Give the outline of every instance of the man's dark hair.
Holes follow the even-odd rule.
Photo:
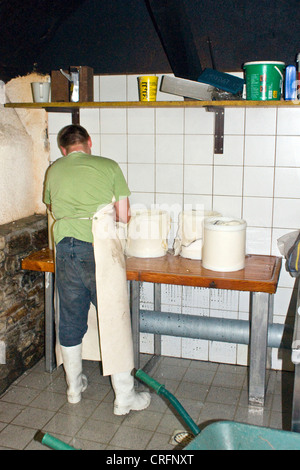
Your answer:
[[[71,124],[73,125],[64,126],[66,127],[62,128],[58,134],[57,140],[59,147],[67,148],[73,145],[80,143],[85,143],[89,140],[89,135],[85,128],[77,124]]]

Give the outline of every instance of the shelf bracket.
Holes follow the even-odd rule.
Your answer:
[[[48,106],[44,109],[48,112],[70,113],[71,113],[72,119],[72,124],[80,124],[80,112],[79,108],[63,107],[56,107],[58,108]]]
[[[207,106],[206,108],[208,112],[214,112],[215,114],[215,119],[214,140],[214,153],[217,154],[223,154],[224,146],[224,108],[220,107]]]

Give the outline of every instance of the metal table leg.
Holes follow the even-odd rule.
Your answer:
[[[130,306],[131,310],[132,330],[133,340],[134,356],[134,360],[135,368],[138,369],[140,368],[140,281],[130,281]],[[160,357],[161,353],[161,335],[154,335],[154,353],[147,363],[144,365],[143,370],[148,373],[153,367],[157,361]],[[154,309],[160,311],[161,307],[161,284],[154,284]]]
[[[291,427],[293,432],[300,432],[300,318],[299,320],[300,312],[300,299],[299,278],[295,282],[295,286],[297,289],[297,299],[295,317],[293,337],[292,346],[292,355],[291,359],[295,367],[294,378],[293,398],[292,409],[292,420]]]
[[[140,281],[130,281],[130,306],[131,310],[132,330],[133,339],[134,359],[134,364],[136,369],[140,369],[140,359],[139,355],[140,351]]]
[[[143,370],[148,374],[155,365],[160,358],[161,354],[161,335],[159,334],[155,334],[154,337],[154,353],[147,363],[144,365]],[[161,311],[161,284],[155,282],[154,287],[154,311]]]
[[[161,311],[161,284],[154,284],[154,311]],[[154,353],[157,357],[161,355],[161,335],[154,335]]]
[[[56,368],[55,351],[55,333],[54,310],[54,278],[53,274],[49,272],[45,272],[45,368],[47,372],[52,372]]]
[[[266,385],[267,348],[268,326],[270,318],[273,313],[273,299],[268,293],[254,292],[251,295],[251,321],[250,344],[250,360],[249,383],[249,404],[259,406],[264,406]]]
[[[295,364],[294,381],[293,396],[292,417],[292,421],[291,430],[294,432],[300,432],[300,364]]]

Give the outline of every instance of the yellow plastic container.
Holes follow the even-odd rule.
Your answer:
[[[140,101],[156,101],[157,87],[158,81],[158,77],[154,76],[140,76],[139,78],[138,76],[139,90],[139,97]]]

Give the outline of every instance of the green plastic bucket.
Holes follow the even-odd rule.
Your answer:
[[[247,100],[256,100],[260,101],[269,100],[280,100],[282,92],[283,80],[283,74],[285,63],[281,62],[270,61],[264,62],[259,61],[257,62],[248,62],[244,64],[246,87],[246,96]]]

